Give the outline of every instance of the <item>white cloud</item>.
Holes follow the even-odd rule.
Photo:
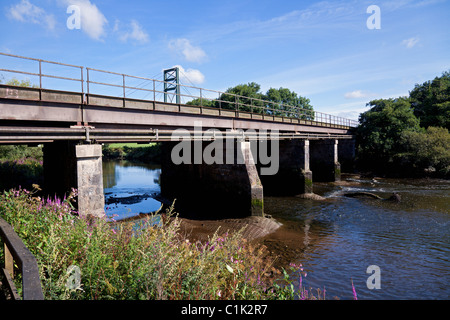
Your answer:
[[[14,6],[10,7],[9,12],[10,16],[14,19],[23,22],[31,22],[31,23],[44,25],[47,29],[51,30],[55,30],[56,20],[52,14],[47,14],[45,10],[41,8],[34,5],[27,0],[20,0],[22,1]]]
[[[419,38],[415,38],[414,37],[407,39],[403,40],[401,44],[406,46],[408,49],[412,48],[419,42]]]
[[[186,84],[200,84],[204,82],[205,78],[203,74],[198,70],[189,68],[185,70],[181,65],[177,65],[173,67],[178,67],[180,72],[180,76],[181,80],[185,80],[183,82]]]
[[[148,42],[148,35],[136,20],[132,20],[129,26],[129,31],[120,34],[119,39],[122,41],[126,42],[129,40],[133,40],[139,43],[144,43]],[[114,32],[119,32],[119,27],[120,21],[116,20],[114,28]]]
[[[356,90],[354,91],[345,93],[344,97],[347,99],[364,98],[366,98],[370,96],[370,94],[366,93],[364,93],[360,90]]]
[[[193,46],[188,39],[182,38],[178,38],[169,42],[169,48],[174,51],[182,54],[187,61],[193,62],[197,62],[199,63],[204,61],[207,57],[206,53],[198,46]]]
[[[81,23],[81,29],[91,38],[96,40],[100,40],[105,34],[105,26],[108,22],[102,12],[98,9],[96,5],[91,3],[90,0],[64,0],[65,4],[70,5],[76,5],[80,7]]]

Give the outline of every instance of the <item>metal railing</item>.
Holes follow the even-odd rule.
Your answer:
[[[20,56],[4,53],[0,53],[3,56],[34,61],[38,63],[38,72],[30,72],[12,69],[0,68],[0,72],[4,72],[28,75],[39,77],[39,89],[53,89],[44,87],[42,79],[49,78],[78,82],[77,89],[68,91],[81,93],[88,98],[83,100],[89,105],[89,95],[99,95],[119,97],[125,99],[132,99],[164,102],[164,97],[170,97],[176,101],[174,97],[178,96],[183,104],[193,105],[208,108],[215,108],[225,110],[230,110],[241,113],[246,113],[276,117],[307,120],[324,125],[335,125],[347,127],[357,127],[357,121],[333,115],[281,103],[203,88],[182,84],[178,85],[187,93],[179,93],[167,92],[163,91],[164,84],[173,84],[161,80],[124,74],[115,72],[56,62]],[[80,74],[78,78],[56,75],[42,72],[46,65],[56,65],[75,69]],[[106,87],[109,92],[102,94],[98,87]],[[110,82],[95,79],[99,77],[109,77]],[[144,94],[142,98],[133,98],[138,93]],[[133,85],[132,81],[140,81],[139,85]],[[192,95],[191,90],[198,93]],[[120,89],[119,93],[112,91]],[[116,82],[111,82],[114,77]]]
[[[4,219],[0,218],[0,237],[4,245],[4,267],[2,270],[4,286],[7,287],[12,299],[16,300],[20,299],[13,281],[15,268],[14,267],[14,261],[17,265],[22,276],[22,286],[23,300],[45,300],[42,291],[37,262],[35,258],[27,248],[13,229]]]

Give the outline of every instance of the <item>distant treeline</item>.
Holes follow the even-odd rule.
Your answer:
[[[391,176],[408,177],[421,177],[426,176],[433,177],[450,178],[450,71],[445,71],[441,76],[421,84],[417,84],[407,97],[400,97],[393,99],[379,99],[371,101],[367,104],[371,109],[361,114],[359,119],[360,125],[356,130],[357,152],[357,162],[360,170]]]
[[[235,110],[238,104],[238,109],[242,111],[288,117],[312,120],[314,119],[313,107],[308,98],[301,96],[289,89],[280,87],[279,89],[271,88],[265,93],[260,91],[261,86],[254,82],[246,84],[240,84],[227,89],[225,93],[222,93],[218,99],[207,99],[203,98],[194,99],[186,104],[193,105]]]
[[[31,189],[32,184],[37,184],[42,185],[43,181],[43,167],[42,163],[43,157],[42,147],[29,147],[25,145],[0,145],[0,191],[20,186],[23,188]]]
[[[126,160],[138,162],[155,163],[159,162],[161,153],[160,145],[155,143],[146,145],[144,144],[140,145],[131,143],[132,144],[104,144],[102,150],[104,159],[113,160]]]

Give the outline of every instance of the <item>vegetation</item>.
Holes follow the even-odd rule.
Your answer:
[[[29,147],[22,145],[13,146],[7,145],[0,146],[0,191],[9,189],[16,186],[21,186],[30,189],[33,183],[43,183],[43,156],[41,147]]]
[[[277,89],[271,88],[265,93],[260,92],[260,85],[254,82],[246,84],[241,84],[230,88],[217,99],[212,100],[202,99],[195,99],[187,103],[189,105],[199,105],[218,108],[235,110],[237,105],[239,110],[248,112],[261,113],[273,115],[307,119],[314,119],[313,107],[310,104],[310,100],[286,88],[281,88]],[[301,112],[297,109],[303,109]],[[236,95],[241,96],[236,98]]]
[[[411,104],[415,114],[420,120],[420,125],[425,128],[432,126],[446,128],[450,131],[450,71],[445,71],[441,77],[437,77],[433,80],[427,81],[420,85],[416,84],[415,88],[410,93]]]
[[[239,232],[235,234],[216,234],[205,243],[197,242],[193,243],[179,235],[179,220],[172,214],[172,208],[167,209],[161,227],[149,226],[152,216],[136,225],[81,218],[74,212],[71,202],[77,193],[73,193],[66,199],[41,199],[25,189],[11,190],[0,195],[0,216],[10,223],[16,232],[35,256],[38,262],[45,299],[314,299],[325,298],[320,292],[316,295],[300,286],[296,289],[287,271],[278,272],[271,265],[272,261],[265,256],[265,247],[257,247],[246,242]],[[290,264],[291,271],[302,273],[301,265]],[[80,272],[80,281],[76,281],[72,266],[76,266]],[[3,261],[2,252],[0,248],[0,261]],[[274,277],[281,277],[274,281]]]
[[[161,152],[160,145],[156,143],[153,143],[146,145],[134,143],[118,143],[114,144],[105,144],[102,149],[104,159],[114,159],[127,160],[139,162],[158,162],[160,158]]]
[[[408,97],[401,97],[394,99],[380,99],[371,101],[367,104],[372,108],[359,116],[360,125],[356,130],[358,164],[360,169],[373,171],[390,175],[403,176],[423,176],[450,177],[450,135],[448,130],[450,125],[450,72],[444,72],[441,77],[437,77],[432,81],[428,81],[420,85],[416,85]]]
[[[39,88],[39,86],[35,84],[34,83],[33,85],[29,79],[19,80],[17,78],[13,78],[5,82],[6,85],[16,86],[25,87]],[[0,78],[0,83],[2,83],[2,81]]]
[[[443,177],[450,177],[450,135],[448,129],[439,127],[429,127],[425,130],[417,131],[405,130],[400,137],[400,142],[403,147],[403,152],[396,154],[397,162],[400,162],[400,165],[409,167],[415,175],[419,175],[423,172],[429,175],[435,175]]]

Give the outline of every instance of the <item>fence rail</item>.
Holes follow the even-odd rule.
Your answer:
[[[4,264],[5,268],[2,268],[2,272],[4,285],[10,293],[12,299],[16,300],[20,299],[13,281],[15,269],[14,266],[14,261],[18,266],[22,278],[22,286],[23,300],[43,300],[44,298],[42,291],[39,274],[39,271],[36,259],[27,248],[13,229],[4,219],[0,218],[0,237],[4,245]]]
[[[188,93],[176,93],[163,91],[164,84],[173,85],[173,83],[155,79],[130,75],[109,71],[68,64],[14,55],[0,52],[0,56],[8,57],[38,62],[38,72],[30,72],[8,68],[0,68],[0,72],[4,72],[28,75],[39,77],[39,89],[54,89],[43,87],[43,79],[48,78],[65,80],[78,83],[76,92],[89,95],[96,94],[119,97],[124,99],[131,98],[138,93],[144,94],[143,100],[164,102],[164,96],[176,101],[175,97],[179,96],[179,101],[184,101],[184,104],[193,104],[202,107],[210,107],[227,110],[287,118],[313,120],[318,123],[351,127],[356,127],[359,123],[354,120],[286,104],[254,98],[182,84],[177,84]],[[78,70],[79,77],[60,76],[48,73],[43,73],[43,68],[47,65],[56,65]],[[95,86],[105,87],[111,91],[121,87],[120,94],[103,94]],[[96,79],[100,77],[117,77],[117,83]],[[129,84],[134,80],[142,81],[139,85]],[[191,94],[191,90],[199,94]],[[147,99],[148,95],[153,99]],[[89,99],[86,99],[87,103],[89,104]]]

